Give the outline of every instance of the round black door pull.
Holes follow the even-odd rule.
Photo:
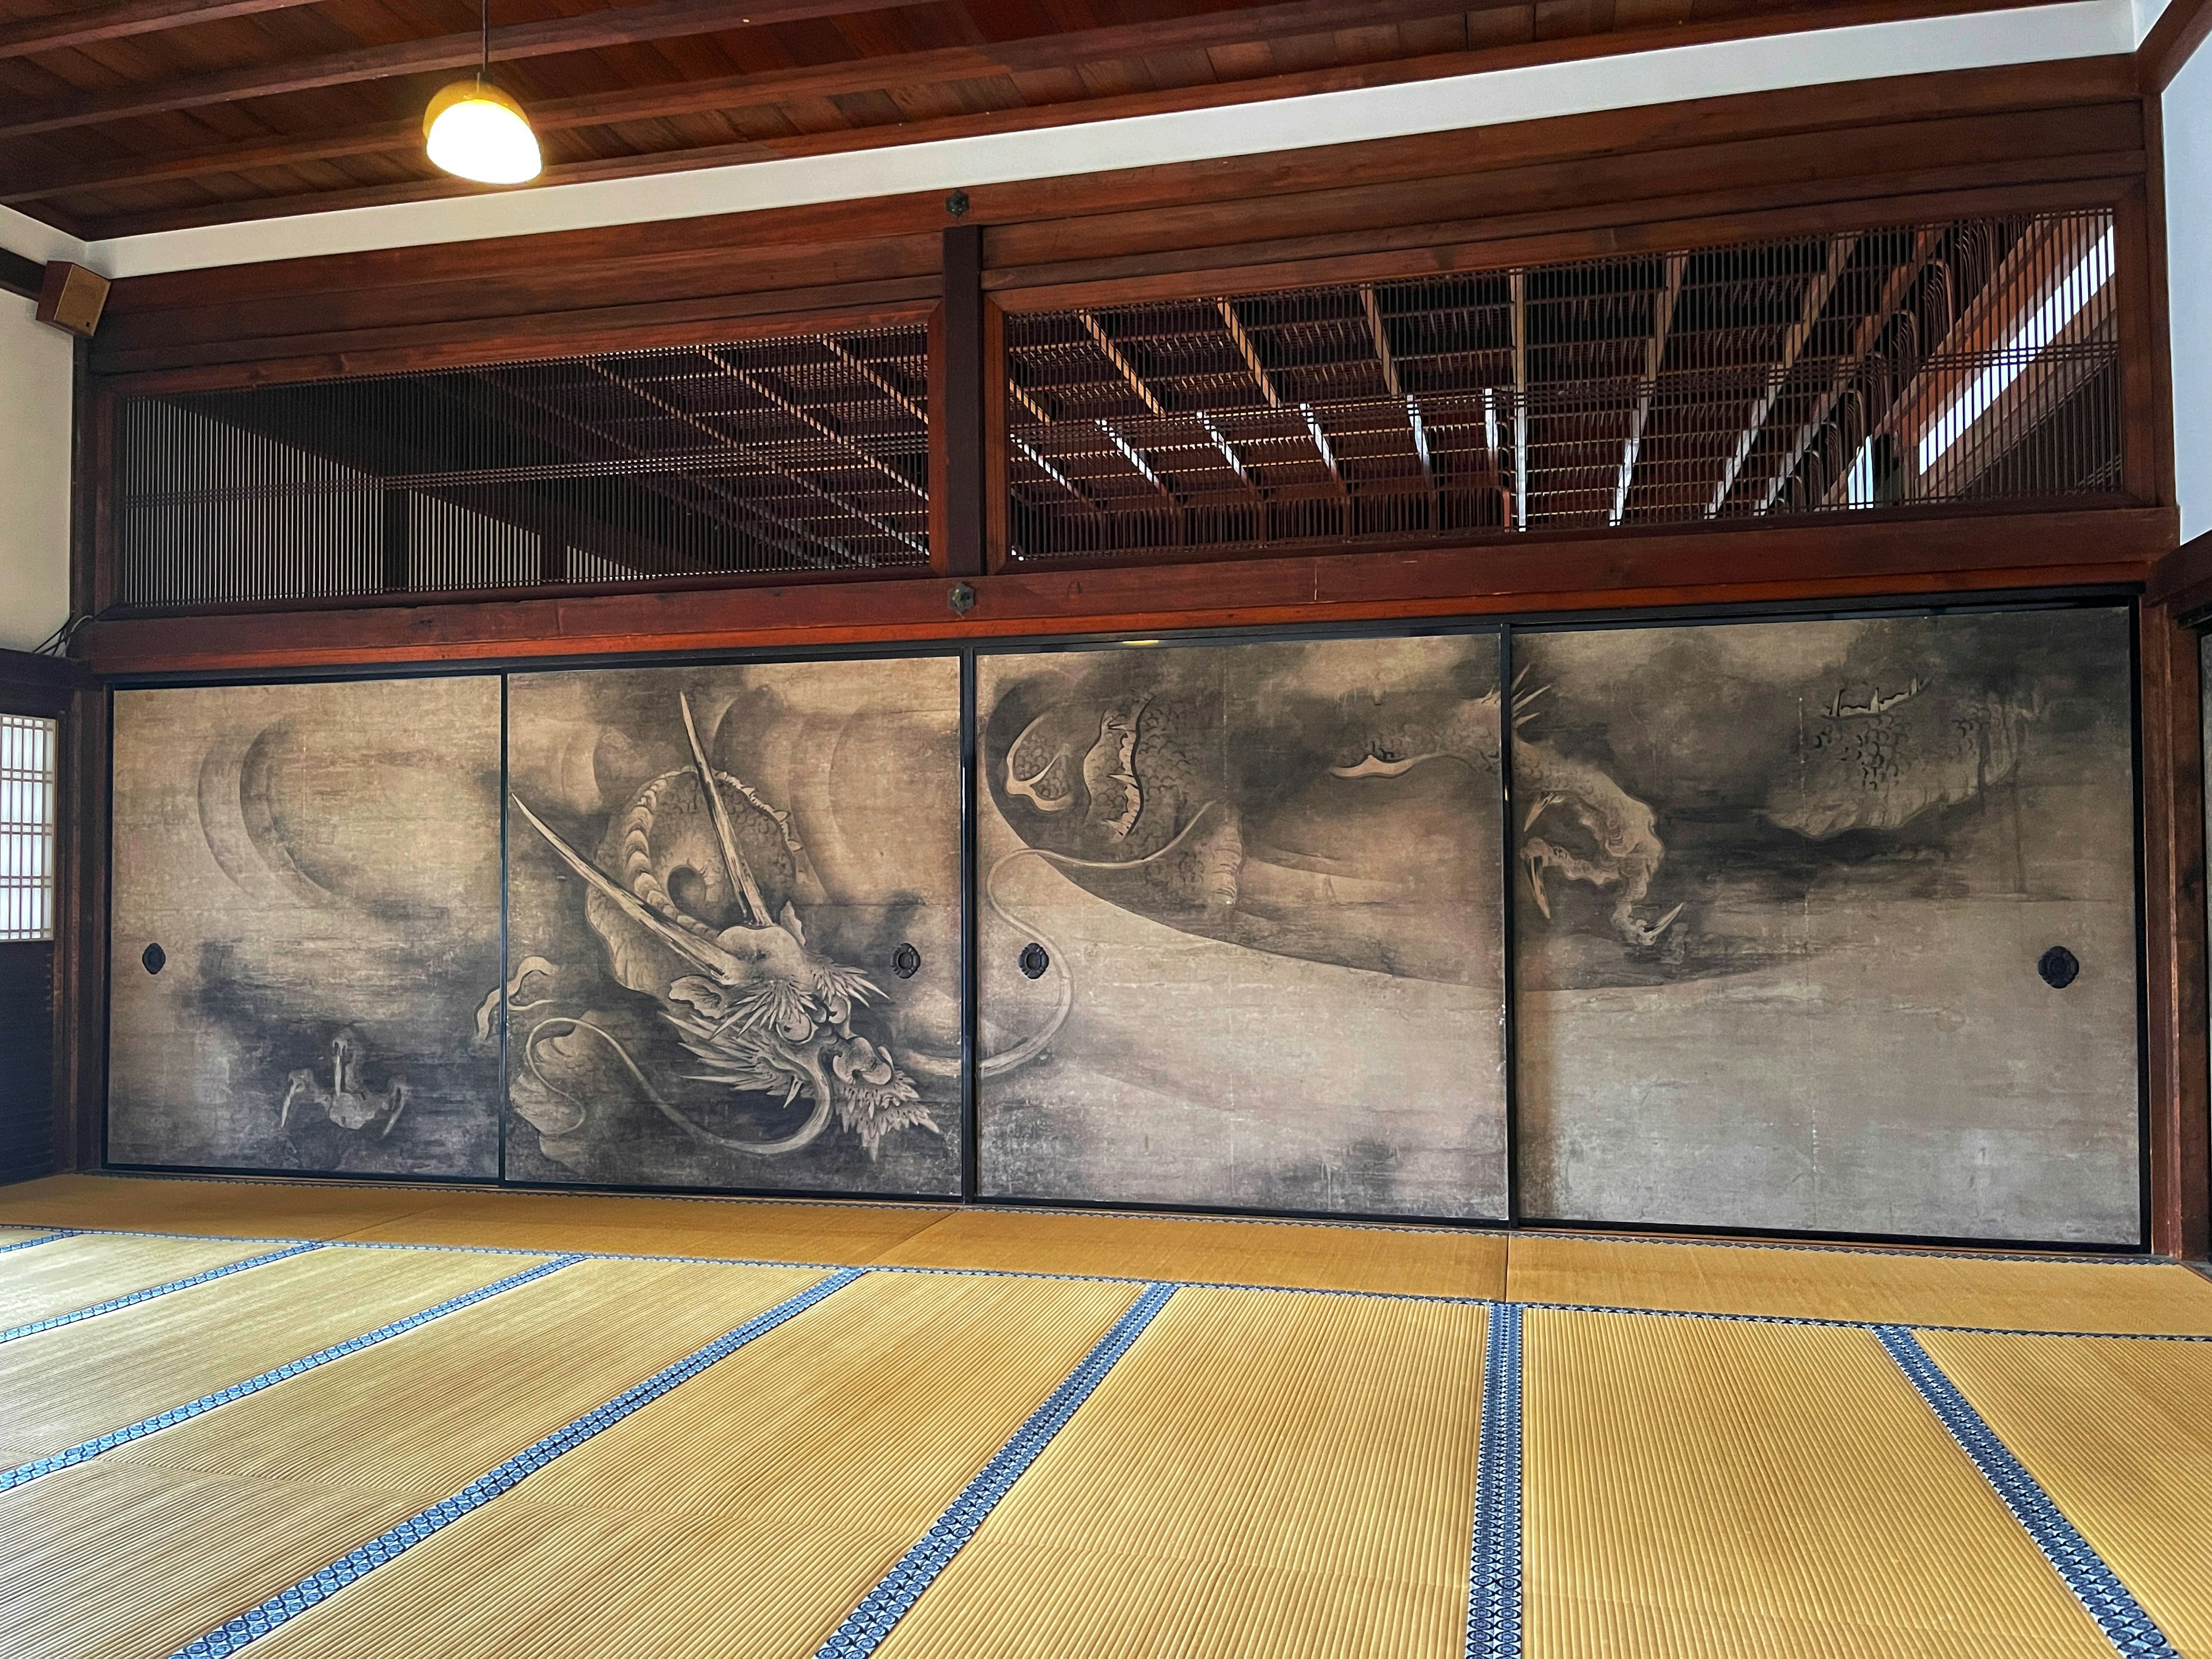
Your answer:
[[[2075,981],[2080,970],[2080,963],[2073,952],[2063,946],[2053,946],[2045,952],[2037,963],[2037,971],[2045,983],[2056,989],[2064,989]]]
[[[1033,981],[1041,978],[1048,969],[1050,959],[1047,951],[1040,944],[1031,942],[1024,948],[1018,957],[1018,965],[1024,975]]]
[[[166,964],[166,953],[158,943],[152,943],[147,946],[141,957],[142,963],[149,975],[158,975]]]
[[[901,943],[892,953],[891,961],[892,970],[900,979],[910,979],[918,972],[921,965],[921,957],[919,951],[909,943]]]

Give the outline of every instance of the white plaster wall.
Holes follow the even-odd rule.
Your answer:
[[[0,293],[0,647],[29,650],[61,626],[68,616],[73,351],[70,336],[37,322],[33,301]]]
[[[2166,92],[2163,101],[2170,312],[2172,330],[2177,473],[2184,541],[2212,532],[2212,47],[2198,51]]]

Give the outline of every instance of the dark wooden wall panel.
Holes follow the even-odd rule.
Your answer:
[[[53,1168],[53,1037],[54,948],[50,942],[0,941],[0,1184],[49,1174]]]

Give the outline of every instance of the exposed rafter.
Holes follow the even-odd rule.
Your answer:
[[[1768,479],[1759,511],[1770,512],[1850,385],[1861,362],[1867,357],[1937,246],[1941,236],[1932,228],[1917,233],[1910,258],[1890,272],[1874,312],[1861,319],[1853,334],[1850,349],[1814,403],[1797,434],[1782,466]]]
[[[866,382],[882,393],[905,413],[916,421],[927,422],[926,409],[875,367],[856,355],[834,337],[825,337],[822,342],[831,356],[851,369]]]
[[[1201,51],[1307,32],[1456,14],[1447,0],[1297,0],[1279,4],[1000,42],[858,58],[829,64],[635,88],[532,104],[532,122],[547,131],[720,112],[804,97],[825,97],[984,80],[1170,51]],[[185,109],[393,76],[471,67],[478,61],[479,35],[471,32],[352,51],[21,106],[0,121],[0,136],[57,130],[162,110]],[[490,31],[490,57],[498,63],[884,9],[882,0],[653,0]],[[29,185],[38,197],[63,190],[413,149],[421,137],[414,124],[384,125],[157,157],[145,163],[102,163],[48,174]],[[272,9],[280,0],[218,0],[258,10]],[[255,158],[221,166],[226,154]],[[175,4],[182,0],[131,0],[131,3]],[[4,199],[35,199],[17,191]]]
[[[706,420],[597,362],[587,363],[590,372],[670,417],[727,447],[764,471],[778,477],[927,556],[927,547],[915,538],[806,478],[778,465],[752,447],[736,440]],[[796,537],[822,547],[847,565],[857,562],[846,547],[801,525],[784,519],[732,492],[731,503],[787,537]]]
[[[1281,408],[1282,401],[1233,303],[1226,299],[1218,302],[1219,313],[1233,343],[1240,354],[1258,388],[1270,408]]]
[[[1146,481],[1172,502],[1181,506],[1180,497],[1155,469],[1147,456],[1133,444],[1109,421],[1100,418],[1095,423],[1114,448]]]
[[[1663,364],[1668,340],[1687,271],[1687,255],[1676,254],[1668,256],[1664,283],[1655,306],[1653,331],[1647,343],[1644,368],[1620,465],[1609,522],[1618,526],[1624,519],[1644,431],[1648,422],[1657,381]]]
[[[1402,401],[1419,467],[1433,503],[1439,492],[1425,422],[1416,398],[1404,392],[1389,334],[1373,286],[1363,283],[1358,289],[1376,359],[1387,388],[1393,398]]]
[[[919,483],[850,438],[833,422],[773,388],[763,377],[741,368],[716,349],[706,349],[700,354],[738,383],[792,419],[808,428],[861,463],[927,502],[928,491]]]
[[[1331,443],[1313,406],[1309,403],[1300,403],[1297,408],[1322,461],[1332,481],[1341,494],[1350,494],[1350,485],[1343,474]]]
[[[1082,487],[1018,434],[1012,434],[1011,444],[1049,478],[1093,511],[1102,513],[1107,511],[1106,504],[1091,492]]]
[[[1724,506],[1773,409],[1844,273],[1857,239],[1848,235],[1830,238],[1826,264],[1808,283],[1798,317],[1785,334],[1781,349],[1768,368],[1767,385],[1754,403],[1730,458],[1726,463],[1705,513],[1708,518],[1717,515]]]
[[[310,58],[245,67],[193,77],[17,105],[0,119],[0,137],[53,131],[165,111],[185,110],[398,76],[474,68],[487,46],[477,30],[354,48]],[[490,30],[488,49],[492,62],[511,61],[881,9],[881,0],[648,0],[646,4],[598,10]]]
[[[1516,269],[1510,275],[1511,347],[1514,399],[1513,419],[1515,528],[1525,531],[1527,525],[1528,453],[1528,404],[1526,272]]]
[[[1247,490],[1257,497],[1264,499],[1265,494],[1249,471],[1246,464],[1231,442],[1208,414],[1200,410],[1197,419],[1212,445]]]
[[[203,23],[286,9],[313,3],[315,0],[123,0],[118,3],[77,9],[0,24],[0,58],[21,58]]]
[[[1166,414],[1164,404],[1093,313],[1088,311],[1079,311],[1077,315],[1108,361],[1149,412],[1156,417]]]

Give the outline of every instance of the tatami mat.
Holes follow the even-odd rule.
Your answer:
[[[0,1257],[0,1329],[53,1318],[270,1252],[272,1247],[264,1242],[206,1241],[88,1234],[56,1239],[32,1249]]]
[[[1395,1229],[1131,1215],[979,1210],[955,1213],[881,1254],[878,1261],[917,1266],[1096,1274],[1147,1279],[1365,1291],[1490,1298],[1504,1293],[1506,1240],[1501,1234],[1443,1229]]]
[[[0,1223],[79,1227],[791,1261],[1082,1274],[1781,1316],[2037,1330],[2212,1335],[2212,1281],[2169,1263],[1603,1238],[1421,1226],[1390,1227],[909,1205],[757,1201],[356,1185],[66,1176],[0,1189]],[[0,1260],[22,1264],[55,1244]]]
[[[529,1247],[528,1253],[340,1246],[297,1255],[0,1346],[0,1464],[40,1457],[543,1263],[553,1246],[665,1255],[753,1255],[982,1271],[866,1273],[254,1644],[256,1658],[686,1659],[813,1652],[1140,1292],[1133,1278],[1186,1280],[890,1632],[884,1659],[1218,1655],[1457,1659],[1464,1650],[1487,1311],[1479,1302],[1216,1288],[1188,1280],[1580,1303],[1911,1324],[2184,1332],[2212,1329],[2212,1285],[2176,1267],[1143,1217],[193,1182],[84,1180],[0,1193],[57,1224],[255,1235],[352,1232]],[[1524,1601],[1528,1659],[1934,1659],[1961,1652],[2102,1659],[2112,1647],[1875,1337],[1861,1329],[1535,1307],[1524,1314]],[[13,1659],[157,1659],[453,1492],[545,1435],[821,1278],[817,1269],[591,1257],[0,1496],[0,1647]],[[2212,1659],[2211,1344],[1923,1331],[1922,1342],[2185,1651]],[[270,1248],[114,1232],[0,1255],[0,1310],[82,1306]]]
[[[878,1274],[866,1276],[556,1462],[513,1490],[256,1644],[256,1656],[573,1658],[811,1654],[1135,1297],[1134,1287],[1092,1283]]]
[[[947,1210],[918,1206],[777,1202],[510,1192],[453,1194],[434,1209],[367,1227],[352,1236],[363,1240],[481,1245],[860,1265],[951,1213]]]
[[[951,1212],[921,1205],[803,1203],[307,1182],[61,1176],[0,1189],[0,1222],[150,1231],[557,1250],[574,1250],[859,1264]]]
[[[2169,1263],[1975,1257],[1937,1254],[1613,1240],[1522,1234],[1510,1240],[1506,1293],[1512,1300],[1881,1322],[1974,1326],[2028,1330],[2212,1334],[2212,1283],[2185,1267]]]
[[[0,1188],[0,1223],[171,1232],[315,1238],[341,1238],[358,1229],[422,1211],[455,1195],[441,1189],[356,1183],[136,1177],[69,1174]]]
[[[95,1460],[0,1495],[0,1620],[10,1659],[136,1659],[167,1653],[462,1486],[535,1441],[820,1277],[803,1270],[596,1261],[570,1267]]]
[[[1929,1333],[1921,1337],[1923,1346],[2185,1655],[2212,1655],[2212,1344]]]
[[[1720,1659],[1721,1656],[1787,1655],[1793,1659],[1951,1659],[1966,1653],[2111,1659],[2112,1646],[1871,1333],[1848,1329],[1534,1310],[1525,1316],[1523,1395],[1527,1651],[1531,1659]]]
[[[543,1258],[471,1253],[325,1249],[304,1253],[100,1316],[0,1345],[0,1467],[13,1468],[152,1415],[511,1274]],[[10,1258],[0,1258],[0,1282],[11,1276]]]
[[[1173,1298],[883,1646],[884,1659],[1200,1655],[1375,1656],[1375,1659],[1453,1659],[1463,1652],[1486,1322],[1483,1309],[1461,1305],[1186,1288]]]

